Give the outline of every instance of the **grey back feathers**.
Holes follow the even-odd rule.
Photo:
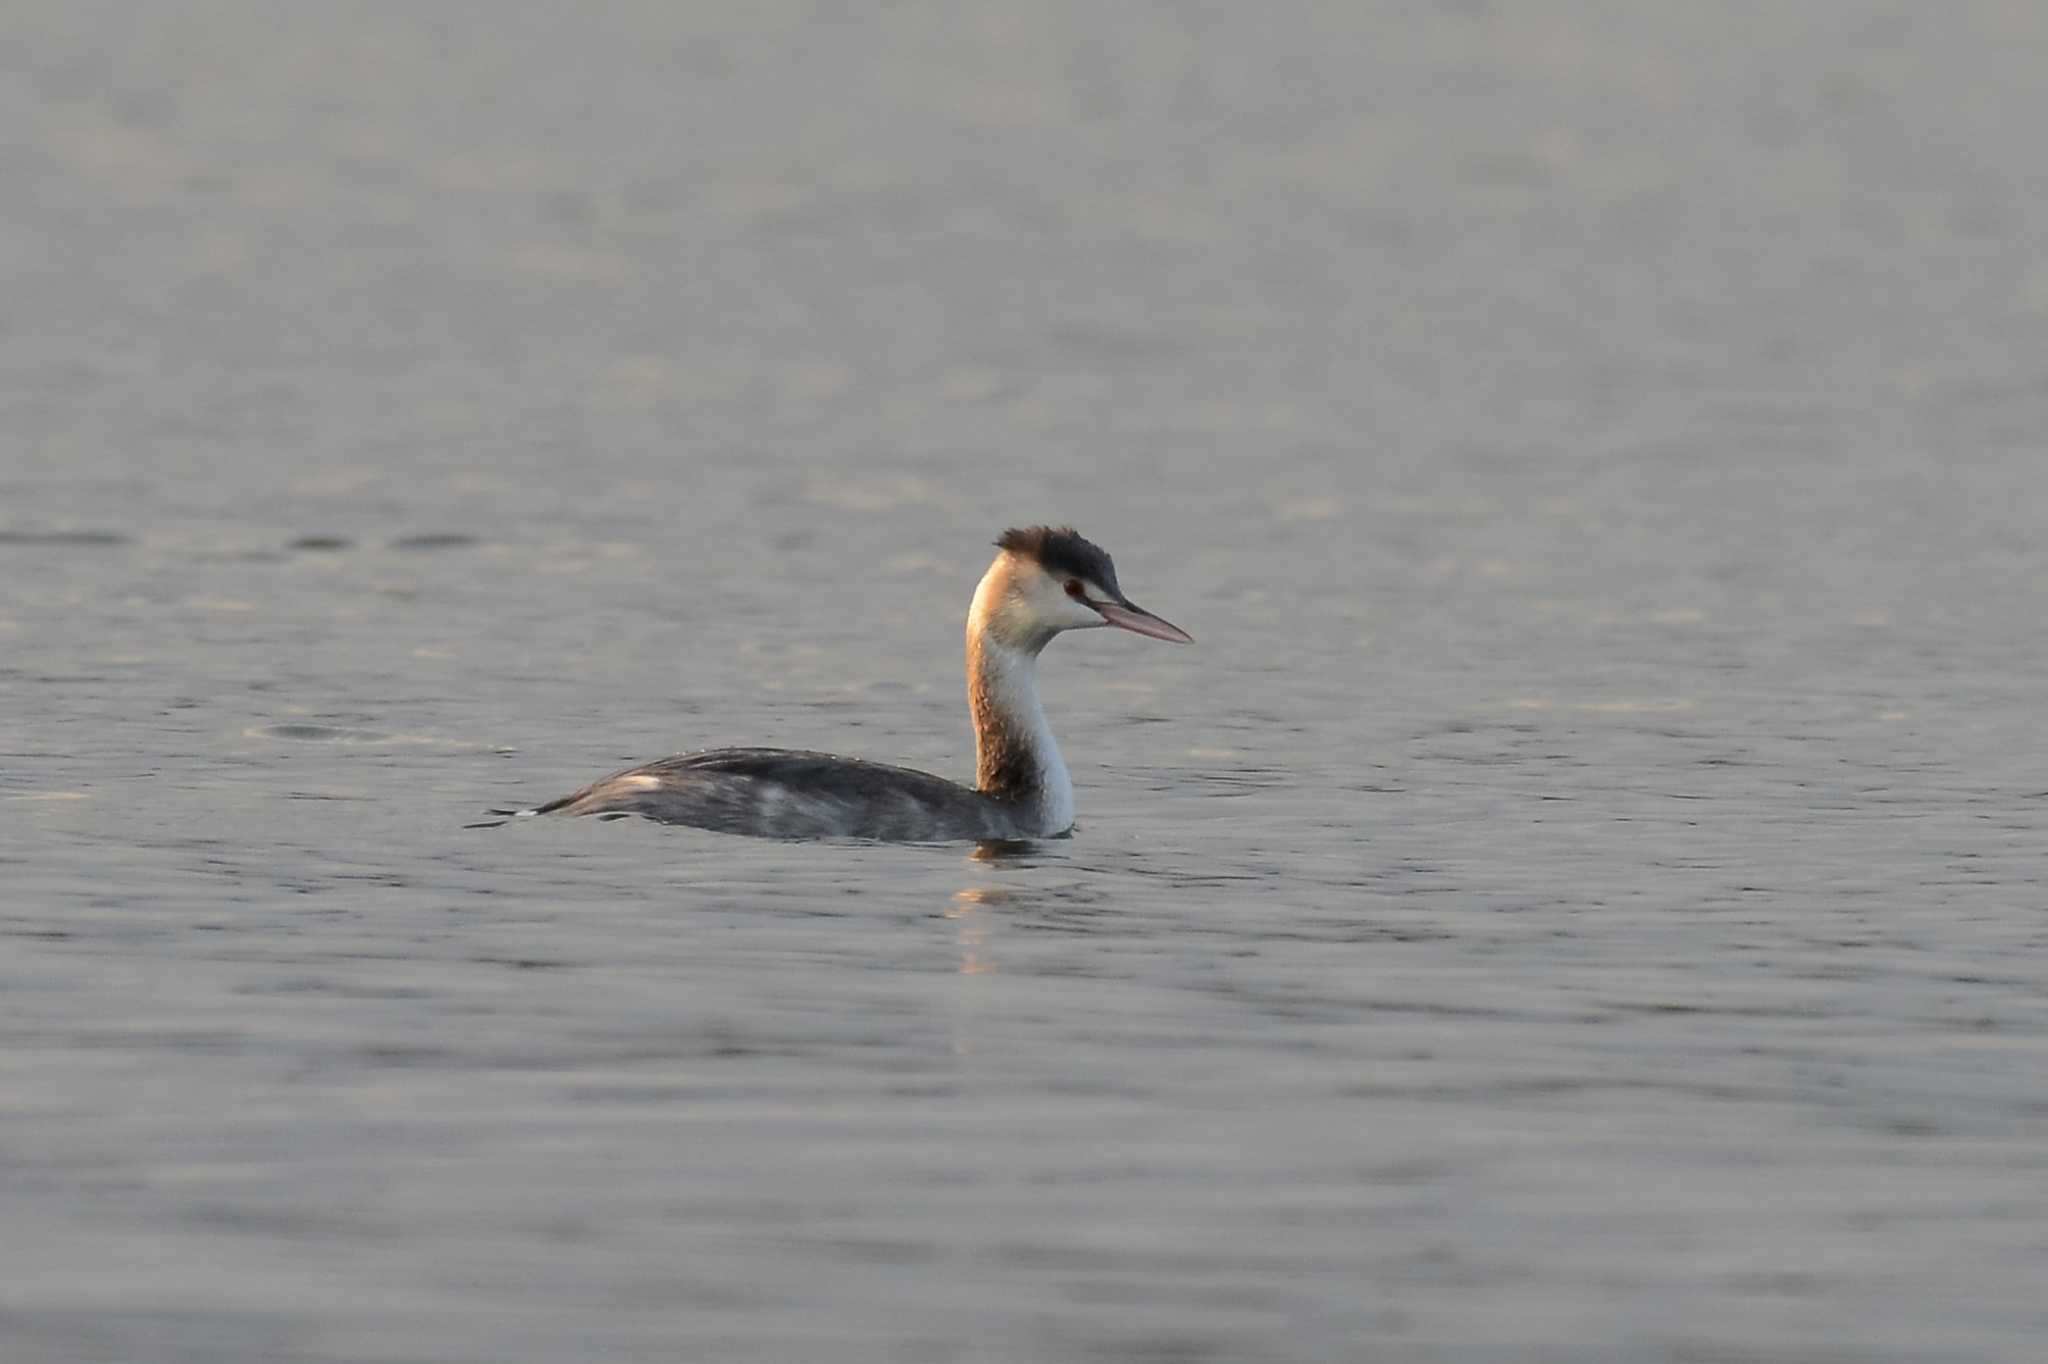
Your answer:
[[[1122,597],[1111,556],[1070,527],[1041,526],[1006,529],[995,543],[1001,549],[1034,560],[1048,573],[1058,577],[1079,577],[1099,585],[1120,601]]]
[[[742,834],[787,839],[858,837],[895,841],[933,841],[1031,838],[1052,832],[1035,827],[1028,808],[924,772],[808,751],[753,748],[736,748],[673,756],[617,773],[534,811],[538,814],[632,814],[658,821]]]

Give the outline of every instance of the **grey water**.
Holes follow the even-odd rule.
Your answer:
[[[1382,3],[1350,5],[9,5],[0,40],[0,1359],[82,1361],[2037,1361],[2048,1324],[2048,768],[2041,739],[2048,499],[2048,11],[2030,3]],[[960,622],[998,531],[1069,520],[1114,552],[1125,589],[1199,639],[1185,650],[1102,631],[1055,642],[1041,672],[1082,810],[1075,836],[993,858],[959,847],[766,843],[632,821],[462,826],[666,752],[738,742],[821,748],[971,777]]]

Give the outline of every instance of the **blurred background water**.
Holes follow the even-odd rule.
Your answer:
[[[2015,3],[1381,3],[1351,5],[9,5],[0,36],[0,1357],[14,1361],[2036,1361],[2048,1329],[2048,919],[2041,691],[2048,408],[2048,9]],[[545,799],[623,763],[731,741],[818,747],[970,775],[959,624],[997,530],[1070,519],[1116,554],[1126,589],[1201,640],[1182,651],[1099,634],[1060,641],[1043,672],[1082,808],[1078,836],[995,862],[949,848],[778,845],[623,821],[463,829],[486,805]]]

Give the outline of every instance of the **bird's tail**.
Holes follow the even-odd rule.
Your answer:
[[[498,817],[491,820],[466,824],[462,827],[469,829],[476,829],[501,827],[512,819],[528,817],[543,813],[547,807],[536,809],[512,809],[490,808],[486,813]]]

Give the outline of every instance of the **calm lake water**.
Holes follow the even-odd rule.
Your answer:
[[[0,887],[0,1355],[12,1364],[1084,1361],[2027,1362],[2048,1333],[2048,771],[2041,731],[2048,560],[2048,11],[2032,3],[1384,4],[361,6],[14,4],[0,24]],[[958,847],[786,846],[624,821],[462,825],[662,753],[735,742],[815,747],[971,775],[958,633],[997,531],[1069,519],[1113,551],[1129,593],[1198,636],[1188,650],[1103,633],[1060,640],[1042,672],[1082,805],[1077,836],[991,861]]]

